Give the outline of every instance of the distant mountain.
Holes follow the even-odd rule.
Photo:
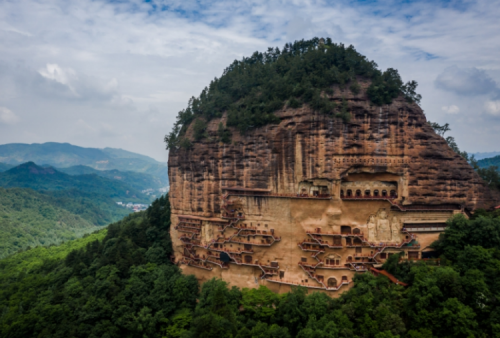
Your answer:
[[[97,170],[87,166],[81,165],[64,168],[55,168],[56,170],[73,176],[78,175],[84,175],[93,174],[113,180],[121,181],[132,188],[140,191],[148,189],[156,189],[168,186],[168,181],[149,174],[130,171],[120,171],[115,169],[111,170]]]
[[[491,166],[491,165],[500,167],[500,155],[490,158],[487,158],[479,160],[478,163],[479,167],[484,168]]]
[[[106,147],[101,150],[113,158],[130,159],[140,159],[147,162],[155,164],[162,163],[157,161],[150,157],[143,155],[120,149]]]
[[[474,156],[476,160],[480,160],[488,158],[491,158],[500,155],[500,152],[479,152],[477,153],[473,153]]]
[[[100,170],[109,170],[116,169],[122,171],[132,171],[146,173],[155,176],[164,181],[168,181],[168,172],[166,163],[161,163],[147,156],[138,154],[120,149],[108,148],[101,149],[93,148],[85,148],[65,143],[48,142],[41,144],[24,144],[16,143],[0,145],[0,162],[7,164],[18,165],[30,161],[34,162],[40,165],[48,165],[61,168],[69,167],[79,165],[83,165]]]
[[[7,170],[15,166],[13,165],[2,163],[0,163],[0,172],[6,171]]]
[[[129,201],[143,203],[149,203],[149,198],[137,190],[116,179],[111,179],[93,174],[73,176],[60,172],[51,167],[41,167],[32,162],[28,162],[0,173],[0,186],[7,188],[19,187],[45,191],[59,191],[76,190],[82,193],[95,194],[114,199],[116,201]]]

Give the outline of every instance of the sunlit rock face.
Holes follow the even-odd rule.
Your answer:
[[[234,130],[231,144],[219,143],[216,129],[225,118],[209,121],[208,137],[194,143],[191,149],[170,150],[169,157],[170,199],[172,210],[172,235],[177,263],[188,273],[193,273],[201,280],[218,277],[240,287],[257,287],[262,283],[278,292],[288,291],[291,285],[302,284],[313,290],[323,290],[335,294],[350,287],[353,274],[368,271],[382,263],[392,254],[404,251],[403,259],[419,259],[433,256],[428,247],[444,228],[446,219],[455,214],[493,206],[496,201],[485,184],[465,160],[451,150],[444,139],[436,134],[428,124],[421,108],[400,98],[387,106],[373,106],[363,94],[354,95],[348,91],[337,90],[331,99],[339,103],[345,98],[352,116],[348,123],[314,112],[307,107],[279,110],[280,123],[255,129],[243,135]]]

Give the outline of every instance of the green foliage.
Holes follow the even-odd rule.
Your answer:
[[[403,93],[410,100],[418,102],[421,97],[415,93],[417,83],[413,81],[404,85],[397,71],[391,68],[381,73],[376,64],[357,52],[353,46],[346,47],[342,44],[334,44],[329,37],[325,40],[314,38],[310,40],[302,40],[286,44],[282,49],[269,47],[267,53],[256,52],[240,61],[236,60],[225,70],[220,78],[215,78],[201,93],[199,97],[190,99],[187,108],[179,112],[173,130],[164,138],[168,149],[178,149],[188,127],[193,121],[202,118],[207,122],[215,118],[219,118],[227,112],[227,126],[236,128],[242,133],[255,128],[281,121],[274,113],[283,108],[286,102],[290,108],[297,108],[306,103],[316,111],[348,121],[348,115],[339,112],[336,105],[330,101],[329,95],[333,94],[333,86],[346,87],[350,82],[350,88],[353,93],[360,93],[359,79],[373,82],[367,93],[374,104],[390,104],[394,98]],[[195,141],[205,136],[203,132],[195,133]],[[199,122],[195,122],[196,130],[204,130]]]
[[[194,276],[183,276],[177,267],[171,264],[169,258],[172,251],[169,233],[170,225],[170,206],[166,197],[161,197],[145,212],[133,214],[108,227],[107,231],[82,247],[84,239],[74,242],[68,249],[77,248],[72,251],[62,250],[66,255],[63,259],[60,255],[28,256],[24,253],[22,264],[31,268],[20,270],[15,263],[22,260],[16,255],[0,261],[0,308],[2,312],[0,319],[0,337],[48,337],[156,337],[161,331],[177,334],[189,317],[187,313],[194,310],[198,293],[198,285]],[[38,255],[53,249],[35,249]],[[175,324],[179,330],[167,329]],[[171,324],[164,329],[166,322]]]
[[[117,220],[128,214],[127,210],[119,207],[112,201],[104,201],[100,204],[90,197],[77,196],[75,191],[70,192],[71,196],[66,193],[41,193],[26,189],[16,188],[8,189],[0,188],[0,258],[5,257],[13,253],[28,247],[56,244],[78,238],[85,234],[96,230],[101,226]]]
[[[97,170],[87,166],[79,165],[66,168],[55,168],[57,171],[74,176],[94,174],[112,180],[116,180],[122,182],[127,186],[135,190],[140,191],[152,188],[153,189],[159,189],[168,186],[168,177],[161,178],[145,173],[130,171],[120,171],[115,169],[111,170]]]
[[[357,81],[353,81],[350,86],[349,88],[352,93],[357,95],[358,94],[361,92],[361,88]]]
[[[35,190],[50,191],[62,191],[77,190],[83,193],[94,194],[105,196],[120,201],[131,201],[147,203],[149,199],[139,191],[135,190],[119,181],[110,179],[93,174],[73,176],[62,173],[50,167],[46,168],[41,167],[32,162],[27,162],[0,174],[0,186],[7,188],[15,187],[28,188]]]
[[[179,144],[181,148],[186,149],[190,149],[192,146],[192,142],[187,138],[183,138],[180,142],[180,144]]]
[[[218,126],[218,129],[217,134],[221,142],[225,143],[227,144],[231,142],[231,132],[229,129],[225,128],[222,122],[220,122]]]
[[[0,280],[13,279],[21,273],[26,274],[37,271],[45,262],[56,261],[63,259],[72,251],[84,248],[90,243],[97,241],[101,241],[106,235],[108,229],[101,229],[90,234],[86,234],[81,238],[64,242],[64,243],[58,245],[40,246],[23,251],[0,260],[0,267],[1,275]]]
[[[265,320],[273,317],[275,313],[275,308],[279,301],[279,297],[274,293],[267,288],[261,285],[258,289],[242,289],[242,297],[241,304],[248,315],[257,320],[261,319]]]
[[[403,95],[404,95],[406,100],[410,103],[415,103],[419,104],[421,100],[422,96],[421,95],[416,93],[416,89],[418,85],[418,83],[414,80],[407,82],[402,88]]]
[[[207,124],[203,119],[199,118],[195,120],[193,127],[194,137],[196,141],[198,141],[204,137],[205,137],[205,133],[207,126]]]
[[[498,168],[498,166],[490,166],[486,168],[481,168],[476,164],[474,166],[476,170],[483,180],[487,183],[489,187],[495,189],[500,190],[500,174]]]
[[[444,125],[441,125],[436,122],[434,122],[428,121],[429,125],[433,128],[436,133],[442,137],[444,137],[444,134],[452,129],[449,127],[449,123],[445,123]]]
[[[390,68],[383,73],[379,73],[373,78],[372,82],[367,91],[367,94],[369,98],[374,104],[379,105],[390,104],[394,98],[396,98],[401,93],[401,89],[403,85],[402,81],[397,70]]]
[[[181,337],[186,334],[187,334],[189,326],[192,320],[192,311],[187,308],[183,308],[176,313],[171,319],[165,319],[164,322],[169,325],[163,329],[164,334],[161,338],[176,338]]]
[[[229,288],[226,282],[214,278],[203,284],[200,293],[194,276],[184,276],[168,260],[172,250],[169,234],[170,220],[170,206],[167,198],[160,198],[146,212],[131,215],[108,228],[107,233],[96,233],[86,238],[63,244],[67,247],[36,248],[0,261],[0,337],[52,336],[59,337],[148,337],[217,338],[226,337],[249,338],[262,337],[289,338],[293,337],[310,338],[371,337],[385,338],[480,337],[494,337],[498,334],[500,313],[500,219],[491,214],[470,221],[459,215],[449,221],[448,227],[434,247],[442,259],[442,265],[430,265],[426,263],[400,263],[398,255],[391,256],[383,267],[409,283],[407,288],[392,283],[384,276],[375,277],[368,273],[355,275],[353,288],[336,298],[317,292],[308,294],[305,288],[299,287],[286,294],[276,295],[264,286],[254,289]]]

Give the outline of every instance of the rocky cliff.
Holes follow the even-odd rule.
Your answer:
[[[223,187],[236,186],[250,188],[270,189],[274,193],[298,193],[299,183],[316,179],[340,181],[357,174],[391,174],[400,181],[399,196],[401,205],[418,204],[458,204],[470,210],[491,207],[496,202],[482,180],[465,160],[450,149],[445,140],[434,132],[427,122],[424,113],[418,105],[409,103],[402,97],[395,99],[392,104],[379,107],[371,104],[363,90],[357,95],[337,88],[329,99],[340,104],[345,98],[351,118],[349,122],[314,112],[305,105],[299,109],[286,108],[276,113],[282,122],[255,129],[243,135],[234,130],[231,144],[222,144],[216,136],[218,122],[225,122],[225,117],[210,121],[207,130],[209,137],[195,143],[191,149],[172,149],[169,156],[170,197],[173,213],[203,216],[219,216]],[[339,194],[339,191],[332,190],[332,195]],[[190,127],[187,133],[188,138],[192,132]]]

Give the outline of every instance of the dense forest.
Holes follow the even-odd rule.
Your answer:
[[[318,292],[309,293],[301,286],[286,294],[275,294],[263,286],[257,289],[232,289],[223,281],[211,280],[199,286],[194,276],[184,276],[169,258],[172,251],[169,234],[170,220],[169,196],[157,199],[146,212],[134,214],[108,227],[107,234],[97,233],[100,238],[86,243],[75,249],[57,257],[47,256],[28,255],[32,249],[0,261],[0,337],[215,337],[261,338],[274,337],[327,338],[340,337],[500,337],[500,217],[482,210],[470,221],[459,215],[449,221],[447,230],[434,245],[441,258],[440,264],[399,262],[396,254],[383,267],[410,285],[406,288],[392,283],[384,276],[374,277],[370,274],[357,275],[352,289],[335,299]],[[37,263],[31,264],[29,259],[36,259]]]
[[[103,226],[116,221],[127,215],[130,211],[121,207],[117,206],[115,202],[108,198],[93,194],[87,194],[74,190],[69,191],[37,192],[30,189],[17,188],[5,189],[0,187],[0,259],[21,249],[42,245],[58,244],[62,242],[78,238]]]
[[[230,133],[226,126],[234,127],[242,132],[271,123],[279,122],[279,118],[273,113],[286,105],[295,109],[306,104],[316,111],[348,121],[350,117],[345,101],[339,104],[328,99],[334,90],[334,86],[348,89],[356,95],[362,90],[358,80],[371,82],[367,90],[368,97],[374,105],[390,104],[394,98],[403,95],[410,102],[420,102],[421,96],[415,92],[417,84],[414,80],[404,84],[396,69],[379,70],[377,64],[358,53],[352,45],[347,47],[342,44],[334,44],[330,38],[324,39],[313,38],[286,44],[283,48],[269,48],[267,52],[256,52],[250,57],[244,57],[241,61],[236,60],[225,70],[220,78],[216,78],[203,90],[198,98],[192,97],[189,101],[187,108],[179,112],[172,132],[165,137],[167,148],[190,147],[191,141],[183,136],[190,123],[194,121],[193,127],[195,141],[205,137],[207,122],[227,112],[227,126],[220,124],[218,133],[221,141],[230,142]]]
[[[11,188],[15,187],[24,188],[28,188],[39,191],[67,191],[76,190],[83,193],[104,196],[119,201],[128,201],[140,203],[148,203],[150,199],[139,191],[132,188],[123,182],[94,174],[90,174],[73,176],[60,172],[51,167],[41,167],[32,162],[28,162],[0,173],[0,186],[6,188]]]

